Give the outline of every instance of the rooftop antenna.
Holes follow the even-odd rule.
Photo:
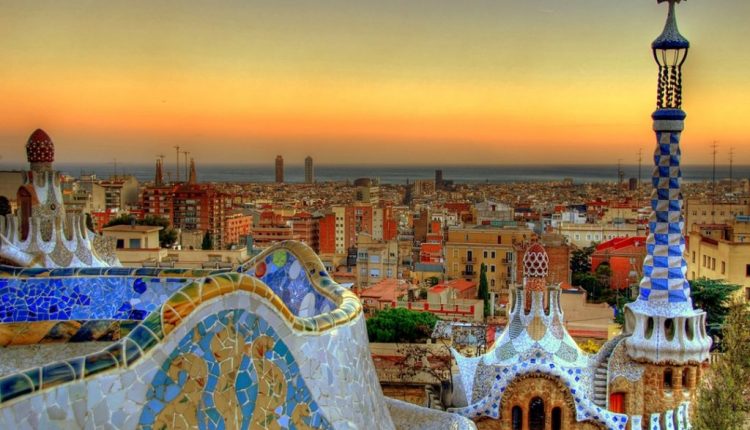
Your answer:
[[[179,182],[180,181],[179,168],[179,161],[180,147],[179,145],[175,145],[174,147],[176,150],[176,177],[175,182]]]
[[[624,176],[624,173],[621,166],[621,159],[618,159],[618,165],[617,169],[618,179],[618,187],[617,192],[618,200],[620,200],[620,195],[621,195]]]
[[[714,140],[712,143],[712,155],[713,159],[712,168],[712,175],[711,198],[711,207],[712,223],[715,223],[715,212],[716,188],[716,159],[718,142]]]
[[[637,204],[640,208],[641,192],[641,176],[642,154],[642,148],[639,148],[638,155],[638,172],[637,193]]]
[[[734,148],[730,146],[729,151],[729,171],[730,189],[730,193],[734,193],[733,186],[733,162]]]
[[[732,146],[730,146],[729,151],[729,182],[730,186],[729,193],[730,191],[729,202],[730,207],[729,210],[730,216],[734,216],[733,212],[733,208],[732,206],[735,198],[733,184],[733,160],[734,150]]]

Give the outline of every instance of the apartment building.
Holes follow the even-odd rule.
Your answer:
[[[487,277],[490,291],[498,294],[502,300],[507,297],[514,273],[514,263],[516,256],[515,244],[529,241],[535,236],[533,232],[526,228],[512,227],[497,227],[490,225],[479,225],[477,226],[450,228],[445,246],[445,260],[446,276],[450,279],[463,279],[479,283],[480,268],[483,263],[487,266]]]

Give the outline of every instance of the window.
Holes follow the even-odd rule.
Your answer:
[[[696,261],[696,253],[694,250],[692,253],[692,263],[695,263]]]
[[[124,247],[124,239],[117,239],[116,246],[117,249],[123,249]]]
[[[380,271],[379,269],[371,269],[370,272],[370,277],[375,278],[380,277],[381,272]]]
[[[667,390],[671,390],[673,386],[672,384],[672,380],[673,374],[672,369],[669,368],[664,370],[663,377],[663,386],[662,388]]]
[[[491,252],[491,257],[492,259],[496,258],[496,252],[494,251]]]
[[[523,413],[519,406],[513,406],[511,414],[512,426],[512,430],[522,430]]]
[[[685,389],[689,389],[689,368],[684,368],[682,372],[682,388]]]
[[[750,277],[750,264],[747,264],[746,267],[746,277]]]
[[[529,404],[528,420],[529,424],[529,430],[545,430],[545,414],[544,401],[539,397],[533,397]]]
[[[551,424],[551,429],[554,430],[561,430],[562,428],[562,414],[561,409],[560,407],[556,407],[552,409]]]
[[[372,263],[380,263],[380,256],[378,255],[371,255],[369,259],[369,262]]]
[[[722,275],[725,274],[726,268],[726,264],[723,260],[721,263],[721,273]]]
[[[487,259],[488,257],[488,251],[485,250],[483,253],[483,258]]]
[[[490,270],[493,274],[496,270],[496,267],[494,264],[490,266]]]
[[[133,249],[137,249],[141,248],[141,240],[139,239],[129,239],[129,248]]]
[[[490,281],[490,285],[491,287],[495,287],[495,279],[491,279]],[[749,288],[748,290],[750,290]]]

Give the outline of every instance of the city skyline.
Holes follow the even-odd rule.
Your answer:
[[[37,126],[48,131],[62,149],[59,162],[77,161],[84,154],[93,162],[149,163],[161,152],[169,158],[173,144],[187,147],[200,163],[235,163],[244,154],[251,165],[281,154],[288,160],[303,160],[308,154],[328,164],[389,164],[410,158],[410,164],[561,164],[604,164],[633,160],[640,147],[648,160],[653,142],[649,127],[655,82],[651,57],[645,49],[664,23],[658,5],[580,1],[562,5],[542,0],[530,2],[479,2],[466,6],[447,2],[413,3],[242,4],[207,7],[193,2],[130,6],[73,4],[8,4],[0,20],[2,70],[0,148],[3,163],[21,163],[24,156],[18,145]],[[690,132],[684,136],[685,164],[711,164],[711,141],[719,141],[719,162],[724,163],[732,146],[736,164],[750,164],[749,134],[742,127],[750,81],[737,66],[750,62],[750,54],[739,46],[750,32],[740,22],[750,11],[746,2],[726,1],[719,8],[700,1],[678,11],[683,31],[702,41],[701,49],[690,53],[685,84],[692,96],[686,103]]]

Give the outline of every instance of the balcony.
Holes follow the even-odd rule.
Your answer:
[[[462,257],[461,259],[462,263],[467,264],[475,264],[478,262],[477,258],[472,256],[473,257]]]
[[[470,271],[462,271],[461,274],[462,277],[474,277],[478,275],[478,272]]]

